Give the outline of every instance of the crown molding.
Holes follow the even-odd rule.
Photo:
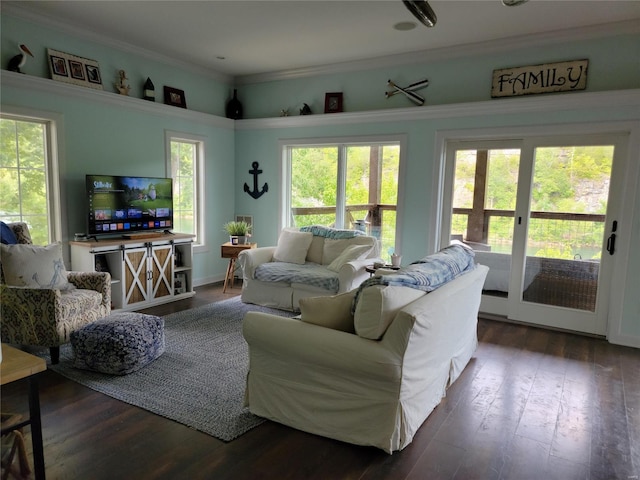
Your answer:
[[[156,62],[185,70],[228,85],[233,84],[233,76],[221,73],[183,60],[178,58],[165,55],[105,36],[96,33],[90,30],[83,29],[54,17],[31,11],[14,3],[0,3],[3,13],[12,16],[60,31],[66,34],[112,48]]]
[[[547,45],[611,36],[640,33],[640,23],[634,20],[625,21],[530,35],[525,35],[505,38],[483,42],[426,50],[333,64],[317,66],[259,74],[237,76],[233,79],[235,85],[245,85],[273,81],[297,79],[318,76],[369,70],[446,60],[457,58],[478,56],[526,48],[536,48]]]
[[[164,117],[168,116],[210,125],[214,127],[232,129],[234,128],[234,120],[229,119],[206,113],[181,108],[118,94],[55,81],[0,69],[0,82],[3,88],[13,87],[29,91],[36,91],[53,95],[67,97],[105,104],[114,107],[143,112]],[[3,92],[2,103],[7,105],[7,95]]]
[[[348,113],[340,113],[259,119],[236,120],[235,130],[246,130],[304,127],[315,127],[383,122],[394,122],[466,117],[516,114],[520,116],[528,113],[603,108],[638,107],[640,112],[640,88],[615,91],[580,93],[575,92],[545,96],[531,96],[524,98],[507,98],[484,101],[431,106],[415,107]]]

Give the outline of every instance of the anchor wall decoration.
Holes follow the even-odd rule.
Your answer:
[[[246,192],[255,199],[257,199],[261,196],[268,191],[268,185],[266,182],[260,191],[258,189],[258,175],[264,172],[258,168],[260,163],[256,162],[252,162],[252,170],[249,170],[249,173],[253,175],[253,190],[250,189],[246,182],[244,185],[244,191]]]

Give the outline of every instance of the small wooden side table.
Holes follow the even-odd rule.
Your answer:
[[[226,293],[226,289],[229,282],[231,283],[231,288],[233,288],[235,279],[234,276],[236,259],[238,258],[239,253],[244,250],[257,248],[257,243],[245,244],[239,244],[235,245],[229,242],[227,242],[221,245],[221,258],[229,258],[229,264],[226,273],[223,290],[223,293]]]
[[[17,349],[6,344],[2,344],[2,361],[0,365],[0,384],[4,385],[22,379],[29,379],[29,403],[30,419],[13,425],[6,430],[1,430],[3,434],[30,424],[32,440],[35,476],[36,480],[45,479],[45,469],[43,449],[43,443],[37,374],[46,370],[46,363],[43,359]]]

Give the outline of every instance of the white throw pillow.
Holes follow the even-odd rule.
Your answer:
[[[300,264],[304,264],[309,247],[310,247],[313,236],[311,232],[302,232],[290,230],[283,230],[279,237],[277,246],[273,256],[274,261]]]
[[[307,261],[319,264],[323,264],[323,260],[322,258],[325,238],[321,236],[313,235],[312,237],[312,241],[308,250],[306,259]]]
[[[407,287],[393,286],[374,285],[363,289],[359,296],[354,316],[354,325],[356,333],[360,336],[366,338],[376,340],[382,337],[398,312],[408,304],[425,295],[424,291]]]
[[[37,246],[29,244],[0,245],[2,265],[7,285],[21,287],[66,290],[75,287],[67,281],[67,273],[62,256],[62,247],[60,242],[46,246]]]
[[[310,323],[337,330],[354,333],[354,325],[353,316],[351,312],[353,299],[355,295],[356,289],[352,291],[333,296],[300,298],[299,303],[301,314],[301,320],[305,322]]]
[[[348,262],[359,259],[364,257],[372,250],[372,246],[362,245],[353,245],[348,247],[334,260],[326,267],[331,271],[338,272],[342,266]]]
[[[334,261],[347,247],[354,245],[367,245],[373,248],[375,240],[371,237],[367,236],[357,236],[349,239],[338,239],[326,238],[323,247],[322,264],[327,265]]]

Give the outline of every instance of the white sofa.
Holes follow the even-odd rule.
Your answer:
[[[376,286],[363,289],[360,295],[371,290],[368,301],[358,300],[354,315],[350,317],[353,292],[334,297],[303,300],[301,320],[250,311],[244,318],[243,333],[249,347],[250,361],[245,400],[252,413],[300,430],[355,444],[378,447],[389,453],[406,448],[424,421],[445,395],[447,387],[457,379],[471,358],[477,346],[477,317],[483,285],[489,268],[479,265],[428,294],[403,286]]]
[[[340,230],[317,226],[312,226],[303,231],[292,228],[285,229],[281,232],[277,246],[263,247],[244,250],[239,255],[238,260],[243,276],[243,287],[241,297],[243,302],[292,311],[298,311],[300,298],[323,296],[329,296],[354,289],[370,276],[364,268],[379,260],[379,248],[377,239],[371,236],[363,235],[356,231]]]

